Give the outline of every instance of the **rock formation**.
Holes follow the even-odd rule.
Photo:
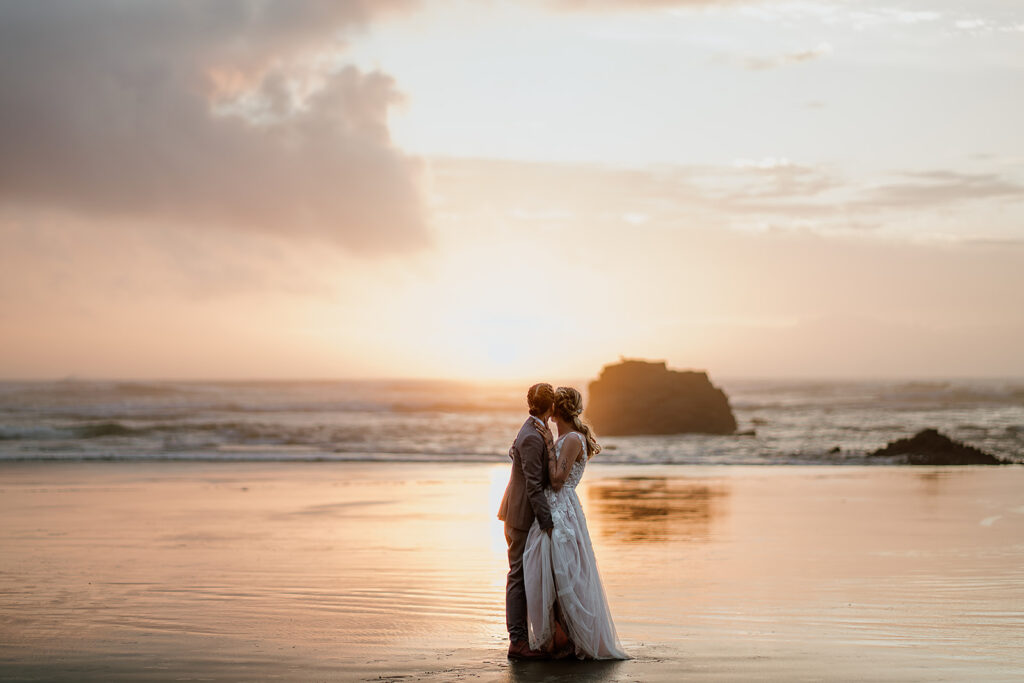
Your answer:
[[[934,429],[925,429],[910,438],[905,438],[890,442],[887,446],[869,453],[869,457],[894,457],[900,463],[914,465],[965,465],[978,464],[989,465],[1008,464],[1007,462],[976,448],[953,440]]]
[[[619,363],[605,366],[597,379],[590,383],[585,418],[592,424],[599,435],[625,435],[695,433],[730,434],[735,432],[737,424],[725,393],[711,384],[705,371],[669,371],[664,361],[623,360]]]

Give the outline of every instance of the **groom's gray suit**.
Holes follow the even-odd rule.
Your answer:
[[[511,475],[498,512],[498,518],[505,522],[505,532],[508,548],[509,570],[506,589],[506,622],[511,642],[528,640],[527,611],[522,561],[528,531],[536,517],[541,530],[552,529],[551,513],[543,490],[549,484],[548,469],[548,445],[540,430],[543,424],[539,418],[530,416],[521,428],[509,452],[513,464]]]

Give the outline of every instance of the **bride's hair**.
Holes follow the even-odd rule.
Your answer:
[[[569,423],[586,438],[588,446],[588,459],[602,450],[591,427],[579,417],[583,411],[582,396],[579,391],[571,387],[559,387],[555,390],[554,403],[554,414],[558,417]]]

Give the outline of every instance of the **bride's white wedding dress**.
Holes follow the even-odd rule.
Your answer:
[[[579,432],[569,432],[555,444],[555,458],[559,458],[565,438],[580,438],[584,453],[573,465],[561,489],[557,491],[547,487],[544,492],[550,507],[553,527],[550,537],[534,522],[528,534],[523,557],[523,566],[526,592],[530,648],[540,650],[552,637],[555,601],[559,606],[563,621],[578,658],[613,659],[628,659],[618,640],[599,573],[585,517],[575,489],[582,477],[587,461],[587,439]]]

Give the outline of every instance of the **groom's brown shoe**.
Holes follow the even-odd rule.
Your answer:
[[[530,649],[527,641],[521,640],[510,644],[507,656],[509,659],[522,660],[530,660],[543,659],[548,656],[543,652]]]

